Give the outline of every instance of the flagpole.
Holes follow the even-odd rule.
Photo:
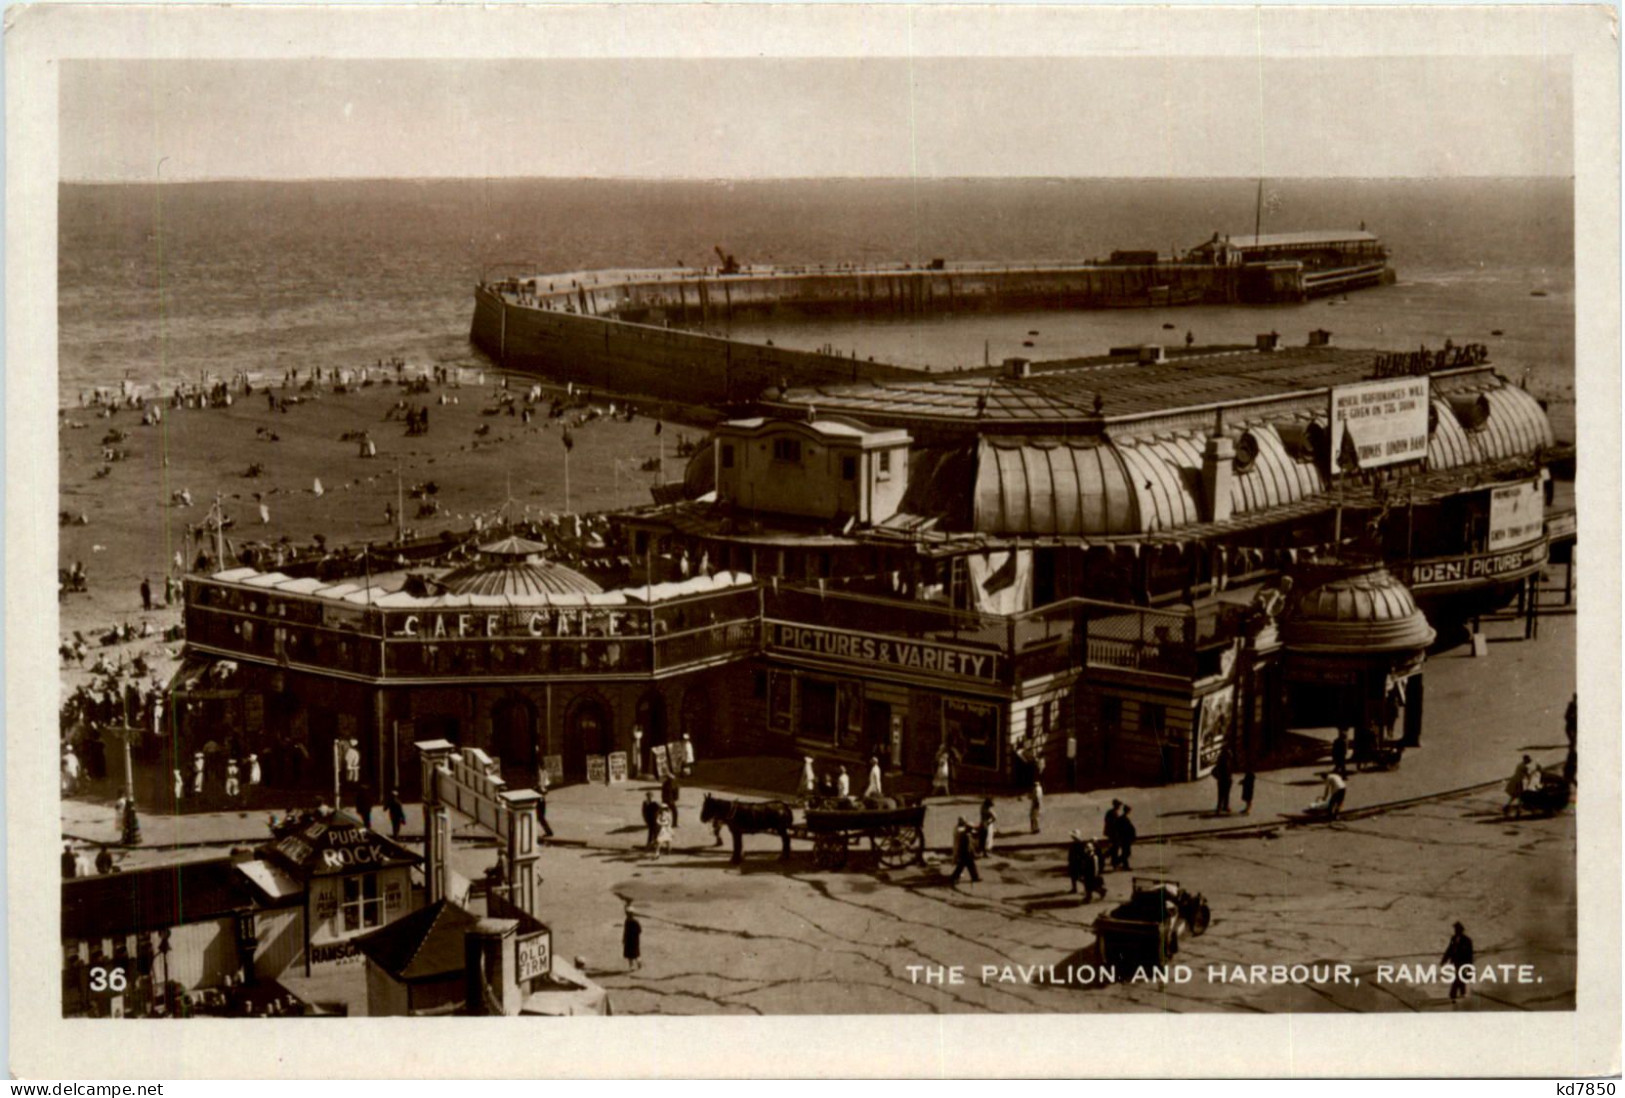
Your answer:
[[[1261,225],[1264,190],[1263,178],[1261,176],[1258,183],[1255,218],[1255,236],[1254,245],[1258,245],[1258,239],[1261,235]]]

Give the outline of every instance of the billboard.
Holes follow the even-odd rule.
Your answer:
[[[1330,457],[1332,474],[1357,472],[1400,463],[1424,460],[1428,454],[1430,393],[1428,376],[1377,380],[1333,387],[1330,396]]]
[[[1487,548],[1492,552],[1525,544],[1542,536],[1544,532],[1544,497],[1539,479],[1526,481],[1494,488],[1490,494],[1490,524]]]

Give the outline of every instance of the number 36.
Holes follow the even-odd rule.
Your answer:
[[[95,965],[89,972],[91,990],[99,992],[104,991],[122,992],[126,989],[127,981],[125,970],[119,966],[110,969]]]

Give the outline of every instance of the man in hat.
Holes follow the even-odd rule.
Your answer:
[[[406,817],[404,807],[399,797],[398,789],[392,787],[387,794],[384,801],[384,807],[391,826],[393,838],[398,840]]]

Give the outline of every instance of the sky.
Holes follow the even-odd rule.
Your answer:
[[[885,177],[1396,177],[1573,175],[1573,104],[1569,66],[1562,58],[1405,57],[1297,58],[1141,57],[1035,58],[787,58],[491,60],[72,60],[62,64],[59,105],[61,178],[68,181],[149,181],[173,181],[206,179],[588,177],[690,178]]]

